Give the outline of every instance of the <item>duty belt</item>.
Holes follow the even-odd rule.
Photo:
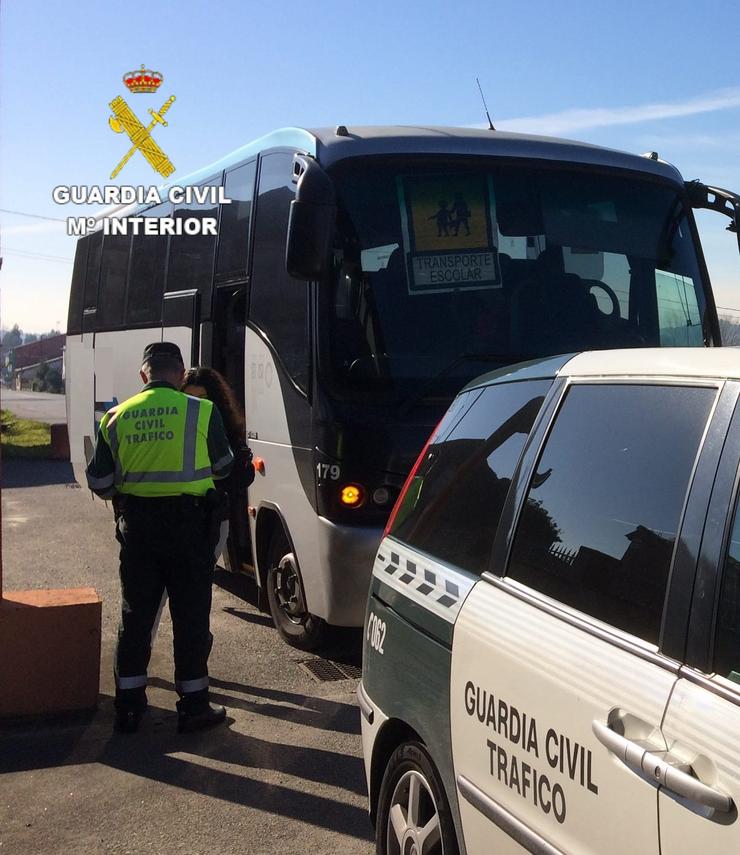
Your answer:
[[[184,494],[172,496],[147,496],[143,497],[130,494],[119,494],[118,498],[122,500],[121,504],[124,509],[131,506],[138,506],[150,508],[172,506],[187,508],[208,508],[211,504],[211,500],[204,495],[199,496],[188,494]]]

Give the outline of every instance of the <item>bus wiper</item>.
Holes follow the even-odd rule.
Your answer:
[[[505,366],[530,359],[529,355],[492,353],[471,353],[467,352],[459,355],[451,362],[427,380],[421,388],[402,402],[398,412],[400,416],[405,416],[413,406],[425,397],[428,391],[435,385],[436,381],[462,363],[470,361],[495,362]]]

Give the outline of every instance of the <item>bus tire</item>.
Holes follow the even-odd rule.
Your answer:
[[[283,640],[290,645],[301,650],[313,650],[320,646],[326,634],[326,624],[322,619],[310,613],[306,608],[302,582],[295,557],[282,526],[279,526],[273,534],[270,542],[266,583],[268,606],[274,625]]]
[[[376,826],[376,855],[401,855],[411,851],[433,855],[458,855],[459,851],[450,807],[437,771],[425,746],[418,741],[407,741],[398,746],[389,759],[380,788]]]

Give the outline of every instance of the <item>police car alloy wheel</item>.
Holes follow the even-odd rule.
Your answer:
[[[391,756],[383,778],[379,797],[378,814],[376,829],[376,850],[379,855],[457,855],[458,850],[449,806],[436,770],[424,746],[417,742],[407,742],[398,747]]]
[[[309,612],[306,607],[302,584],[295,555],[292,551],[285,533],[281,527],[273,535],[270,545],[266,586],[268,602],[273,622],[281,637],[289,644],[299,649],[308,650],[316,649],[324,640],[326,628],[324,621]]]

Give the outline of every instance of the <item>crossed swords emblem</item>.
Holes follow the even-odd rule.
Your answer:
[[[166,178],[176,169],[168,157],[153,139],[150,132],[154,129],[155,125],[160,124],[166,128],[167,124],[163,117],[176,99],[173,94],[163,105],[158,112],[149,107],[149,113],[152,117],[151,122],[146,126],[138,119],[122,97],[117,96],[109,105],[113,113],[109,118],[109,125],[114,132],[121,133],[125,131],[133,145],[110,175],[111,179],[115,178],[138,149],[155,171]]]

